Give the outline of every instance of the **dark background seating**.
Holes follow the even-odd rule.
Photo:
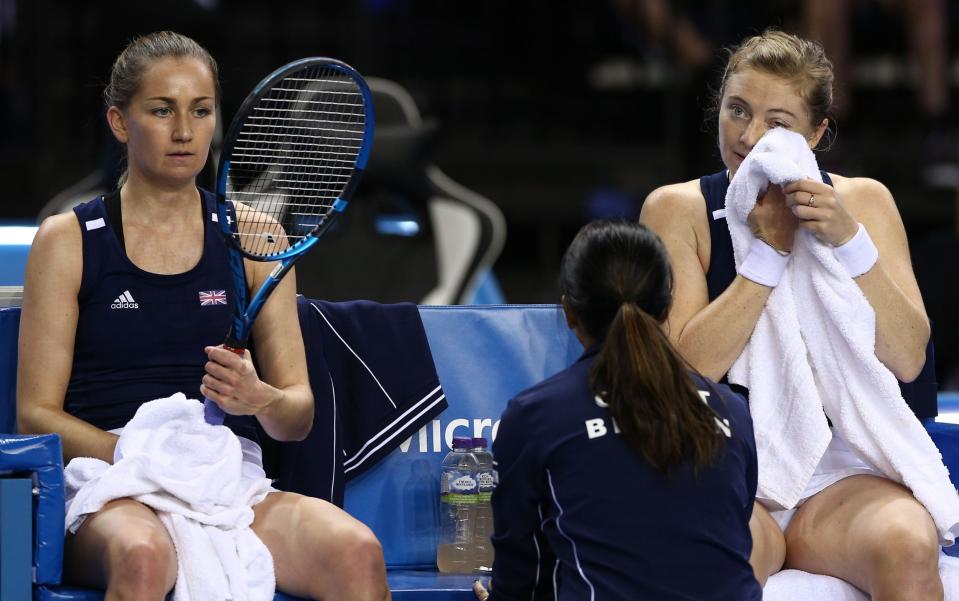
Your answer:
[[[803,2],[746,0],[662,1],[696,29],[712,53],[693,63],[622,7],[655,4],[656,0],[611,0],[583,3],[487,1],[479,4],[416,0],[363,0],[347,3],[172,0],[156,5],[120,1],[9,0],[0,9],[0,163],[6,190],[0,219],[34,220],[47,201],[96,170],[106,175],[96,184],[107,185],[118,170],[120,155],[104,126],[101,92],[113,57],[132,35],[164,28],[178,29],[204,42],[220,61],[223,87],[222,120],[227,123],[242,98],[263,75],[289,59],[318,54],[340,57],[370,76],[388,77],[408,89],[425,117],[441,125],[431,145],[431,161],[456,181],[496,203],[506,218],[507,241],[494,269],[509,302],[554,302],[553,282],[561,253],[580,224],[594,216],[636,216],[646,194],[656,186],[719,169],[712,121],[704,117],[724,54],[718,50],[770,25],[800,32]],[[931,241],[956,239],[956,184],[931,186],[925,179],[929,127],[916,104],[917,89],[900,3],[857,0],[849,22],[850,63],[847,78],[854,109],[840,118],[837,142],[819,157],[824,167],[846,174],[879,177],[893,192],[903,214],[927,303],[937,327],[938,371],[951,388],[959,377],[958,327],[948,325],[957,293],[941,280],[957,270],[955,247]],[[954,167],[959,164],[955,100],[939,123]],[[421,247],[404,250],[404,259],[424,266],[414,289],[428,289],[431,266]],[[943,1],[941,18],[952,41],[959,35],[959,4]],[[955,44],[947,39],[947,86],[955,97],[959,72]],[[379,291],[396,297],[402,290]]]

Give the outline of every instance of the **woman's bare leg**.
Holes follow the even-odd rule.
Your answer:
[[[913,600],[938,601],[943,600],[943,590],[938,570],[939,549],[937,532],[930,515],[906,488],[889,480],[869,475],[858,475],[843,479],[809,499],[799,508],[785,533],[786,543],[785,567],[841,578],[870,594],[873,601]]]
[[[380,601],[390,599],[382,548],[373,534],[366,526],[337,507],[325,501],[292,493],[275,492],[254,507],[255,519],[252,528],[269,549],[274,559],[278,589],[285,593],[319,600],[338,601]]]
[[[68,536],[65,543],[64,576],[65,583],[107,589],[105,601],[162,601],[174,586],[177,574],[177,564],[175,548],[166,530],[152,509],[131,499],[118,499],[107,504],[97,513],[87,518],[75,535]]]
[[[750,558],[750,563],[753,568],[755,577],[763,587],[769,577],[782,569],[786,552],[786,545],[784,535],[778,524],[760,503],[754,501],[754,508],[749,524],[753,542],[752,552]]]

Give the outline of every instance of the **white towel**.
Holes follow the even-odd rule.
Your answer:
[[[759,497],[776,508],[795,507],[832,437],[823,410],[829,415],[838,434],[861,456],[891,479],[904,484],[929,511],[936,524],[942,544],[951,546],[959,529],[959,496],[950,481],[939,451],[903,399],[896,378],[875,356],[875,313],[863,293],[834,256],[831,248],[803,229],[798,230],[791,259],[783,278],[771,294],[745,349],[728,374],[730,381],[748,387],[759,461]],[[743,261],[753,237],[745,220],[769,182],[781,185],[804,178],[822,181],[815,159],[803,136],[777,127],[766,134],[746,157],[731,182],[726,197],[726,214],[737,266]]]
[[[174,541],[178,558],[178,572],[174,595],[175,601],[199,601],[231,599],[235,601],[268,601],[274,599],[275,578],[272,558],[267,548],[250,529],[254,516],[252,507],[272,490],[270,481],[261,473],[243,473],[243,456],[238,438],[225,426],[210,426],[203,420],[203,404],[178,393],[171,397],[144,403],[123,430],[116,447],[113,465],[94,458],[75,458],[65,468],[67,488],[77,491],[67,504],[66,529],[75,533],[87,515],[94,513],[109,501],[120,498],[132,498],[154,509]]]
[[[829,601],[868,601],[871,597],[859,589],[843,580],[837,578],[790,569],[782,571],[770,577],[763,590],[763,601],[808,601],[812,600]],[[939,571],[944,590],[944,601],[959,601],[959,559],[940,553]]]

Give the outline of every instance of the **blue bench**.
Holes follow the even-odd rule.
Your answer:
[[[375,466],[346,485],[345,509],[371,527],[383,544],[393,598],[398,601],[472,601],[472,575],[441,575],[435,570],[435,530],[423,529],[413,515],[417,510],[435,501],[436,488],[429,478],[439,475],[439,466],[453,435],[492,435],[508,399],[521,390],[574,362],[582,348],[565,326],[561,311],[556,305],[421,307],[420,312],[449,408]],[[61,450],[58,436],[18,437],[37,450],[33,468],[20,470],[36,478],[41,471],[49,478],[60,478],[41,489],[38,501],[45,509],[35,511],[37,527],[34,539],[34,600],[101,601],[102,592],[59,586],[63,536],[63,502]],[[14,401],[19,308],[0,309],[0,432],[16,432]],[[0,438],[0,471],[3,467],[5,439]],[[291,597],[277,593],[276,600],[292,601]]]
[[[418,512],[435,500],[435,478],[453,435],[493,435],[506,401],[524,388],[572,363],[582,348],[567,329],[559,308],[553,305],[421,307],[420,312],[449,408],[375,466],[346,485],[345,509],[371,527],[383,544],[390,586],[396,601],[472,601],[472,575],[441,575],[435,571],[435,531],[424,529]],[[100,601],[102,592],[59,587],[62,557],[63,501],[61,451],[58,436],[31,437],[0,436],[0,474],[32,477],[39,491],[33,508],[35,528],[32,555],[35,600]],[[0,309],[0,432],[15,432],[14,399],[19,308]],[[955,485],[959,476],[959,426],[931,421],[925,424],[949,466]],[[943,417],[959,420],[959,395],[941,395]],[[291,597],[278,593],[276,600],[295,601]]]

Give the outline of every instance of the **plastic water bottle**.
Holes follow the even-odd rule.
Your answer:
[[[487,441],[484,437],[472,438],[473,444],[472,452],[476,459],[477,465],[476,469],[478,488],[477,498],[474,509],[473,567],[476,572],[491,572],[493,561],[493,550],[490,538],[493,532],[493,518],[491,504],[491,496],[498,480],[496,472],[493,466],[493,458],[487,447]]]
[[[440,572],[449,573],[468,573],[473,571],[473,539],[474,533],[473,516],[478,490],[476,478],[476,460],[471,451],[473,439],[465,437],[455,437],[452,443],[453,449],[443,460],[440,487],[440,502],[441,532],[437,547],[437,565]]]

